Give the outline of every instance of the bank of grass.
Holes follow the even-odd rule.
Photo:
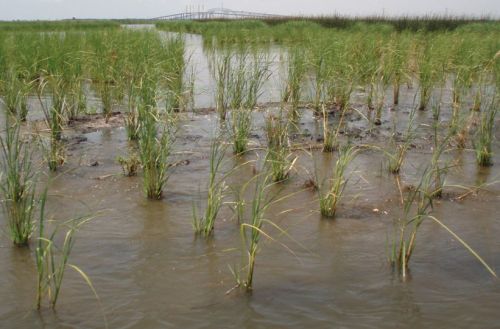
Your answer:
[[[500,21],[489,16],[477,17],[436,15],[416,16],[401,16],[397,17],[383,16],[367,16],[369,17],[332,15],[333,16],[304,16],[273,18],[258,20],[253,19],[233,20],[218,19],[195,21],[158,21],[154,24],[160,29],[181,32],[202,34],[211,37],[222,34],[228,40],[236,40],[243,35],[249,36],[255,34],[252,40],[265,40],[268,35],[285,35],[287,31],[294,31],[294,37],[303,38],[306,31],[313,30],[391,30],[398,32],[448,32],[452,31],[471,32],[483,32],[500,31]],[[272,40],[277,38],[267,38]]]
[[[107,28],[119,28],[121,24],[117,21],[107,20],[78,20],[73,20],[45,21],[44,20],[30,21],[0,21],[0,32],[4,31],[11,32],[29,32],[52,31],[57,31],[80,30],[84,31],[89,30],[93,30]]]

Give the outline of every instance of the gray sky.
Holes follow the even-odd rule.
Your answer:
[[[81,18],[149,18],[182,12],[186,10],[186,5],[191,5],[195,8],[202,7],[208,9],[223,6],[230,9],[281,14],[330,14],[361,15],[378,14],[395,15],[408,14],[412,15],[433,14],[449,14],[488,15],[500,17],[500,0],[340,0],[216,0],[195,0],[191,1],[181,0],[0,0],[0,20],[29,19],[56,19],[76,17]]]

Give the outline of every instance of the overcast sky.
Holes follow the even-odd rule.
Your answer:
[[[500,0],[357,0],[223,0],[196,0],[192,1],[178,0],[0,0],[0,20],[31,19],[58,19],[75,17],[80,18],[151,18],[185,11],[187,6],[208,9],[223,6],[230,9],[279,14],[324,14],[365,15],[376,14],[397,15],[406,14],[415,15],[430,14],[487,15],[500,17]]]

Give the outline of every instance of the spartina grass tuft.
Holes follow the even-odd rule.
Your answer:
[[[240,223],[240,230],[242,245],[242,257],[243,255],[242,265],[239,269],[231,268],[232,273],[235,278],[237,284],[232,290],[239,287],[244,288],[246,292],[251,292],[253,288],[255,264],[260,247],[261,238],[266,238],[274,242],[277,242],[287,250],[293,254],[293,252],[284,244],[274,239],[263,226],[268,226],[278,231],[280,235],[291,238],[287,233],[271,220],[266,218],[266,212],[272,204],[276,204],[289,196],[279,197],[279,193],[273,190],[273,186],[277,183],[273,183],[269,174],[265,173],[255,176],[244,184],[243,189],[249,188],[250,184],[254,184],[255,186],[252,202],[247,204],[251,206],[249,213],[249,219]],[[242,272],[244,273],[244,278],[240,277]],[[246,202],[243,207],[247,206]]]
[[[442,227],[458,241],[483,265],[492,276],[497,277],[495,271],[462,239],[447,226],[437,218],[431,215],[433,203],[432,187],[436,168],[430,166],[424,170],[418,185],[409,191],[403,203],[403,213],[399,220],[395,222],[395,234],[389,258],[390,263],[398,272],[402,276],[403,280],[407,278],[410,261],[415,249],[417,236],[420,227],[425,220],[429,219],[435,222]]]
[[[163,189],[167,182],[168,178],[168,170],[169,166],[168,161],[171,151],[174,138],[173,128],[171,123],[165,123],[160,119],[159,114],[154,112],[152,108],[146,107],[143,110],[140,132],[139,145],[139,156],[143,171],[143,187],[145,195],[150,199],[154,199],[158,200],[162,198],[163,194]]]
[[[492,144],[494,137],[495,117],[498,112],[499,104],[498,100],[493,101],[482,111],[480,115],[479,124],[476,132],[474,141],[474,145],[476,156],[477,163],[481,166],[489,166],[493,165],[493,161]]]
[[[344,191],[349,179],[345,176],[347,167],[359,152],[354,146],[344,146],[339,149],[338,157],[332,175],[326,182],[326,187],[324,182],[317,182],[321,214],[325,217],[334,218],[340,201],[343,196]]]
[[[231,112],[231,119],[229,123],[230,129],[230,134],[232,138],[233,142],[233,152],[238,155],[242,154],[246,152],[248,147],[248,141],[252,128],[252,114],[251,109],[243,108],[235,109]]]
[[[393,133],[392,142],[393,146],[392,150],[386,152],[388,159],[388,168],[391,173],[396,174],[400,173],[402,167],[406,157],[406,155],[415,137],[415,131],[413,125],[414,124],[415,110],[412,110],[409,119],[408,123],[407,128],[403,136],[403,139],[401,143],[397,143],[394,139],[394,135]]]
[[[37,276],[36,308],[40,310],[45,298],[52,309],[56,308],[67,269],[70,268],[78,273],[92,291],[98,302],[101,307],[100,300],[91,280],[83,270],[70,262],[70,258],[75,242],[75,235],[80,228],[94,218],[93,216],[86,216],[65,221],[61,224],[57,224],[51,234],[46,233],[47,220],[45,216],[45,209],[47,198],[47,191],[46,188],[40,200],[40,214],[38,232],[38,239],[35,251],[35,256]],[[56,245],[56,238],[64,227],[67,230],[63,233],[64,237],[61,245]],[[105,315],[103,314],[105,326],[107,329],[107,321]]]
[[[16,246],[26,246],[28,243],[34,229],[33,218],[36,205],[36,172],[32,165],[33,158],[29,143],[22,137],[19,124],[16,122],[12,122],[7,117],[6,124],[5,138],[0,136],[1,155],[2,159],[1,164],[2,172],[0,189],[2,193],[3,199],[2,203],[5,215],[8,222],[9,231],[11,239]]]
[[[275,182],[280,182],[286,180],[289,176],[298,158],[293,155],[290,147],[289,134],[289,122],[283,119],[282,112],[281,111],[279,117],[271,116],[267,116],[265,125],[268,147],[265,162],[266,166],[269,168],[272,179]]]
[[[223,200],[226,188],[224,177],[220,175],[221,165],[223,164],[226,148],[221,142],[220,138],[215,138],[212,142],[210,149],[209,168],[209,176],[206,207],[203,215],[198,217],[196,208],[193,204],[193,227],[196,234],[200,234],[206,237],[211,235],[213,232],[216,218],[223,203]]]

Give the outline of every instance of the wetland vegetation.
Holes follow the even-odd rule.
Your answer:
[[[484,326],[493,325],[500,292],[496,278],[500,265],[498,205],[500,190],[498,109],[500,105],[500,23],[496,20],[442,17],[303,18],[266,20],[157,22],[142,27],[114,21],[0,22],[0,118],[3,122],[0,136],[1,222],[5,235],[1,241],[0,289],[26,312],[30,298],[38,310],[26,317],[40,324],[44,301],[73,315],[62,322],[56,314],[49,315],[49,325],[79,322],[100,311],[111,328],[135,319],[114,314],[116,300],[126,296],[127,284],[136,295],[117,309],[130,313],[142,301],[159,312],[158,305],[178,299],[200,315],[192,300],[201,299],[199,308],[221,313],[241,310],[240,300],[272,307],[272,324],[286,326],[288,318],[304,326],[321,318],[337,321],[329,308],[319,307],[308,320],[281,310],[279,305],[258,298],[287,298],[300,304],[319,298],[327,304],[332,301],[319,288],[348,301],[344,290],[354,289],[359,304],[367,298],[389,302],[391,293],[405,295],[391,307],[395,327],[406,319],[397,314],[402,302],[413,306],[434,296],[413,297],[405,291],[439,281],[439,294],[451,293],[450,300],[465,300],[481,288],[485,296]],[[23,312],[0,306],[10,326],[21,320]],[[353,286],[351,276],[374,287],[384,282],[385,291]],[[80,298],[98,307],[86,307],[80,318],[75,314]],[[172,324],[194,325],[189,319],[173,316]],[[19,296],[9,286],[13,280],[21,286]],[[460,309],[442,313],[445,318],[458,316]],[[199,296],[198,284],[205,294],[218,296],[211,299]],[[464,292],[459,296],[453,290],[461,282]],[[420,327],[434,323],[430,320],[419,318]],[[102,320],[89,323],[89,327],[103,327]],[[70,267],[78,278],[65,274]],[[17,271],[24,273],[18,279],[11,275]],[[81,281],[92,293],[86,296]]]

